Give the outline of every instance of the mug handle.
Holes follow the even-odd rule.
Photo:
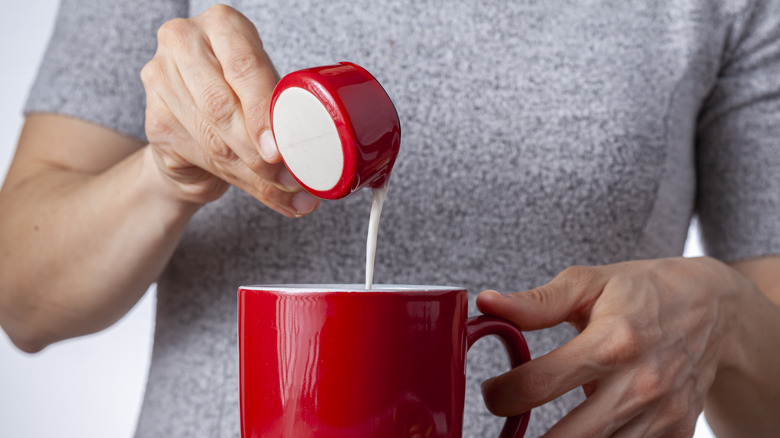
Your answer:
[[[514,368],[530,360],[530,353],[522,332],[513,324],[503,319],[490,316],[482,315],[469,318],[466,323],[467,343],[467,349],[470,349],[475,342],[486,335],[494,335],[498,337],[505,347],[511,363],[511,367]],[[528,425],[530,414],[530,410],[520,415],[508,417],[499,438],[518,438],[523,436]]]

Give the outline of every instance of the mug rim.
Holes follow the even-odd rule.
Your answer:
[[[374,284],[371,289],[367,289],[364,284],[348,284],[322,283],[300,284],[290,283],[288,284],[267,284],[245,285],[240,286],[238,290],[255,291],[300,293],[337,293],[341,292],[352,293],[374,293],[378,292],[399,293],[409,292],[416,293],[438,293],[450,291],[466,291],[466,287],[443,285],[422,285],[400,284]]]

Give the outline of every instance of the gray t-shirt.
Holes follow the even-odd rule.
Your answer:
[[[473,294],[485,288],[516,292],[545,283],[566,266],[681,255],[691,217],[698,214],[708,254],[727,261],[780,252],[780,0],[562,1],[455,0],[451,1],[371,0],[230,1],[256,24],[265,46],[280,73],[347,60],[362,65],[377,76],[397,106],[402,125],[402,143],[382,221],[375,278],[379,283],[464,284]],[[198,211],[159,283],[154,351],[137,437],[238,437],[236,289],[241,284],[299,282],[361,282],[369,202],[367,192],[324,204],[315,214],[300,220],[285,219],[236,189]],[[50,46],[25,111],[55,112],[83,118],[143,140],[144,95],[138,72],[156,49],[155,29],[168,18],[196,15],[210,6],[208,1],[159,0],[115,1],[64,0]],[[508,368],[499,343],[485,340],[470,353],[464,436],[497,436],[498,422],[481,405],[478,382]],[[583,399],[579,389],[533,412],[529,436],[539,435]],[[564,325],[527,334],[534,357],[565,343],[576,332]]]

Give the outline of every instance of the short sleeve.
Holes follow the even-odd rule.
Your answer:
[[[56,113],[82,119],[145,141],[144,125],[145,95],[139,72],[156,51],[156,32],[160,25],[169,19],[187,14],[188,0],[136,0],[130,1],[62,0],[52,36],[24,109],[25,114],[40,112]]]
[[[780,253],[780,0],[752,1],[752,9],[735,20],[730,30],[719,76],[708,98],[704,103],[698,122],[696,145],[697,177],[697,211],[704,249],[707,254],[724,261],[733,261]]]

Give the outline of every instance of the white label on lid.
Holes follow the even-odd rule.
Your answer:
[[[319,191],[326,191],[333,188],[340,179],[344,165],[344,157],[340,138],[332,117],[319,99],[308,91],[298,87],[292,87],[283,91],[277,99],[273,113],[273,130],[279,151],[290,170],[299,180],[312,189]]]

